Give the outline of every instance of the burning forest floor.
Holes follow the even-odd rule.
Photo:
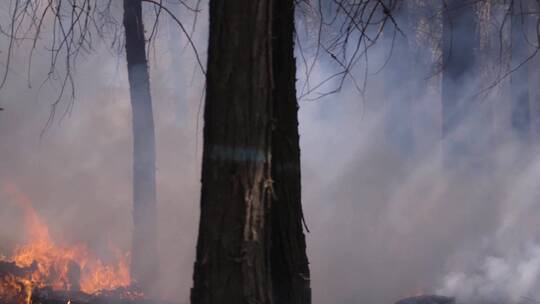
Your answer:
[[[31,200],[12,183],[4,183],[1,190],[20,206],[24,212],[24,224],[26,229],[27,239],[26,243],[17,246],[12,254],[5,259],[0,254],[0,304],[54,304],[58,303],[81,304],[154,303],[165,303],[161,301],[151,301],[145,298],[144,294],[137,289],[130,286],[131,280],[129,270],[130,254],[122,252],[115,248],[111,248],[117,257],[113,263],[106,263],[90,252],[84,244],[71,245],[55,243],[50,236],[48,227],[33,208]]]

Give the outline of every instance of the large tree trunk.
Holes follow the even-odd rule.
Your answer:
[[[300,155],[295,81],[296,71],[294,55],[294,0],[245,0],[226,3],[222,0],[213,0],[210,4],[210,34],[205,115],[201,208],[201,216],[191,304],[230,303],[252,303],[311,304],[311,296],[308,261],[302,223],[300,171]]]
[[[530,128],[530,114],[529,91],[529,65],[527,58],[530,54],[526,36],[528,23],[528,17],[526,14],[528,10],[528,5],[527,1],[515,0],[511,9],[511,69],[517,68],[511,75],[511,121],[514,134],[520,139],[524,140],[528,137]]]
[[[141,0],[124,0],[124,22],[126,41],[126,52],[132,109],[133,135],[133,216],[134,226],[132,250],[131,273],[133,283],[148,292],[157,279],[158,267],[157,244],[156,204],[155,157],[155,141],[154,126],[148,69],[145,45],[144,28],[142,20],[142,13]]]
[[[200,223],[194,272],[194,286],[191,292],[191,304],[254,303],[263,304],[272,303],[272,283],[269,264],[270,221],[268,220],[272,193],[271,167],[272,97],[272,0],[210,0],[210,25],[207,70],[207,85],[204,118],[202,179]]]
[[[475,138],[471,138],[471,133],[465,132],[461,128],[471,122],[470,118],[473,113],[480,118],[479,109],[473,109],[475,102],[473,95],[479,91],[478,79],[476,72],[476,51],[479,45],[478,22],[475,7],[476,1],[468,0],[449,0],[443,14],[443,63],[442,86],[442,132],[445,160],[449,166],[461,165],[465,162],[471,163],[476,148]],[[482,123],[478,121],[477,125]]]
[[[271,212],[272,218],[271,271],[274,291],[272,296],[275,304],[311,304],[310,275],[306,250],[306,243],[303,231],[303,217],[301,201],[301,190],[300,155],[298,121],[298,106],[296,96],[296,68],[294,54],[294,0],[274,0],[273,63],[275,84],[273,109],[275,126],[272,133],[272,174],[274,193]]]

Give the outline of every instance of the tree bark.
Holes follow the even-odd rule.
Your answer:
[[[132,283],[148,292],[153,286],[157,278],[158,270],[157,240],[156,203],[156,183],[155,179],[156,165],[154,124],[150,88],[148,66],[147,62],[141,0],[124,0],[124,24],[126,40],[126,53],[132,110],[133,138],[133,217],[134,225],[131,268]]]
[[[272,134],[272,174],[274,193],[271,214],[272,227],[271,260],[274,303],[283,304],[311,304],[310,275],[306,247],[305,236],[303,230],[303,215],[301,201],[301,176],[298,119],[298,105],[296,95],[296,65],[294,55],[294,0],[274,0],[273,51],[273,73],[275,81],[273,112],[275,125]]]
[[[254,303],[261,304],[272,303],[272,284],[269,262],[270,223],[268,219],[272,192],[271,170],[272,86],[272,0],[210,0],[210,25],[207,70],[207,85],[204,118],[201,210],[194,276],[194,285],[191,291],[191,304]]]
[[[205,118],[200,226],[194,275],[194,286],[191,293],[191,304],[238,303],[252,303],[311,304],[311,296],[308,261],[302,223],[298,113],[295,84],[296,71],[294,53],[294,0],[240,0],[226,3],[222,0],[213,0],[210,4],[210,31]]]

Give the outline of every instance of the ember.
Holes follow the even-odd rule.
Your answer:
[[[142,297],[142,294],[125,289],[130,284],[129,263],[129,253],[121,253],[116,248],[116,263],[112,264],[105,263],[99,258],[91,254],[83,244],[72,245],[56,244],[50,237],[48,228],[32,206],[31,200],[25,195],[13,183],[5,183],[2,190],[21,206],[24,212],[24,222],[28,239],[27,243],[16,248],[12,256],[4,259],[0,259],[0,302],[33,304],[33,292],[40,289],[43,296],[43,290],[72,292],[89,295],[98,295],[114,290],[121,290],[114,294],[119,297],[134,298]],[[66,299],[65,304],[70,300]]]

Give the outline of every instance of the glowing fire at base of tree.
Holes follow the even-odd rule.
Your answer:
[[[142,294],[127,290],[130,283],[129,263],[130,253],[122,253],[116,249],[112,249],[116,254],[116,262],[108,264],[90,253],[84,244],[71,245],[57,244],[50,237],[48,227],[38,215],[32,205],[31,200],[12,183],[5,183],[2,187],[2,191],[23,208],[28,243],[17,247],[9,258],[0,258],[0,302],[32,304],[32,294],[34,290],[45,288],[55,291],[61,290],[66,291],[81,292],[87,294],[97,294],[112,290],[125,289],[128,297],[132,298],[142,296]]]

